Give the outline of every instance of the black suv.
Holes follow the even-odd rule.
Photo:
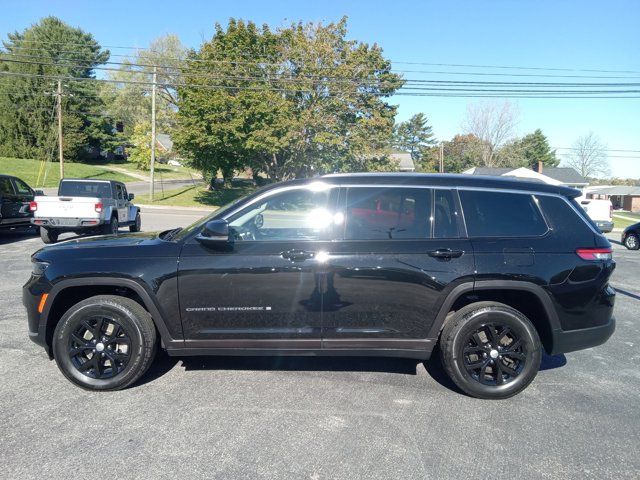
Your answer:
[[[33,255],[33,274],[23,289],[31,339],[44,347],[70,381],[88,389],[113,390],[129,386],[147,370],[159,345],[171,355],[326,355],[395,356],[427,360],[438,347],[446,372],[465,393],[482,398],[505,398],[520,392],[533,380],[540,366],[542,346],[550,355],[601,345],[615,330],[613,311],[615,292],[607,283],[614,268],[611,246],[574,200],[580,192],[568,188],[503,179],[457,175],[388,174],[347,174],[274,184],[227,206],[185,229],[72,240],[41,249]]]
[[[35,191],[22,180],[16,177],[0,174],[0,228],[29,227],[33,214],[30,210],[30,202],[32,202],[36,194],[42,194],[41,190]]]

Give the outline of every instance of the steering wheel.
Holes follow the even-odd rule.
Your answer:
[[[241,241],[252,241],[256,240],[255,231],[251,227],[241,226],[236,227],[232,227],[234,240]]]

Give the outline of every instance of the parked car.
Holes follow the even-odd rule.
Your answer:
[[[270,185],[183,229],[72,240],[44,248],[32,255],[33,273],[23,289],[31,338],[53,356],[64,376],[78,385],[91,390],[118,390],[135,382],[149,368],[158,347],[173,356],[200,355],[285,355],[392,356],[427,360],[438,346],[446,372],[465,393],[482,398],[505,398],[521,392],[537,375],[543,348],[551,355],[602,345],[614,331],[614,290],[608,280],[615,267],[610,244],[575,201],[580,192],[570,188],[498,178],[458,175],[390,174],[345,174]]]
[[[35,191],[24,181],[16,177],[0,174],[0,228],[9,228],[29,226],[33,215],[29,208],[30,203],[36,194],[42,194],[42,190]]]
[[[625,228],[622,234],[621,239],[622,244],[629,250],[636,250],[640,249],[640,223],[636,223]]]
[[[134,194],[128,194],[125,185],[120,182],[103,180],[63,179],[59,183],[58,196],[38,196],[34,198],[30,205],[33,216],[32,223],[40,227],[41,237],[44,243],[55,243],[60,233],[66,232],[83,233],[96,233],[117,235],[120,226],[129,226],[130,232],[138,232],[141,227],[140,209],[132,204]]]
[[[579,203],[596,225],[604,234],[612,231],[614,227],[614,224],[612,216],[613,208],[611,201],[603,199],[582,199]]]

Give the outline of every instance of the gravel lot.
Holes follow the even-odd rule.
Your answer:
[[[489,402],[470,398],[456,392],[437,366],[401,359],[312,358],[200,358],[172,359],[162,354],[140,384],[119,393],[94,393],[83,391],[65,380],[39,347],[28,340],[25,314],[21,302],[21,288],[30,273],[29,255],[43,245],[37,236],[0,232],[0,465],[2,478],[97,478],[303,478],[314,479],[337,478],[492,478],[510,476],[521,478],[637,478],[640,471],[640,284],[640,254],[614,244],[618,265],[612,284],[619,290],[616,309],[618,330],[605,346],[566,355],[545,358],[537,379],[525,392],[509,400]],[[144,210],[143,229],[150,230],[189,224],[204,213],[186,211]]]

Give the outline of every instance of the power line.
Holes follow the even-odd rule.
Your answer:
[[[640,74],[640,71],[630,70],[593,69],[581,68],[570,68],[548,67],[512,65],[471,64],[455,63],[437,63],[417,61],[389,60],[393,63],[407,65],[439,66],[452,67],[475,68],[505,69],[520,70],[552,71],[575,72],[606,73],[615,73]],[[78,43],[58,42],[34,40],[20,40],[20,43],[33,43],[47,45],[63,45],[86,46],[86,43]],[[150,51],[149,47],[102,45],[101,48],[140,50]],[[19,45],[12,45],[4,48],[23,48]],[[252,54],[253,59],[254,57],[270,58],[267,56],[261,56]]]
[[[631,79],[640,77],[618,76],[584,75],[533,74],[528,73],[474,72],[460,72],[444,71],[422,70],[411,70],[391,69],[389,73],[397,73],[401,74],[408,73],[431,74],[477,76],[496,76],[519,77],[558,78],[590,78],[613,79]],[[196,63],[213,64],[244,65],[250,65],[263,67],[270,66],[283,67],[285,63],[293,61],[292,58],[280,63],[273,63],[260,61],[232,60],[203,59],[168,57],[163,57],[167,60],[173,60],[190,64]],[[14,53],[13,50],[25,50],[29,51],[40,50],[49,53],[49,51],[44,49],[36,49],[27,47],[13,46],[9,52],[0,52],[2,54],[19,55],[28,56],[24,54]],[[173,65],[155,65],[160,68],[175,69],[183,69],[184,67]],[[55,54],[65,53],[77,55],[78,51],[73,51],[57,50]],[[116,57],[130,59],[131,55],[110,54],[110,57]],[[332,66],[314,66],[314,68],[322,70],[335,68]],[[43,58],[42,54],[30,57]],[[153,65],[136,64],[148,67],[153,67]],[[118,64],[118,62],[106,62],[104,63]],[[123,65],[129,62],[119,62]],[[618,71],[610,71],[613,73],[618,73]],[[571,72],[576,70],[567,69]],[[628,73],[635,73],[631,71]]]

